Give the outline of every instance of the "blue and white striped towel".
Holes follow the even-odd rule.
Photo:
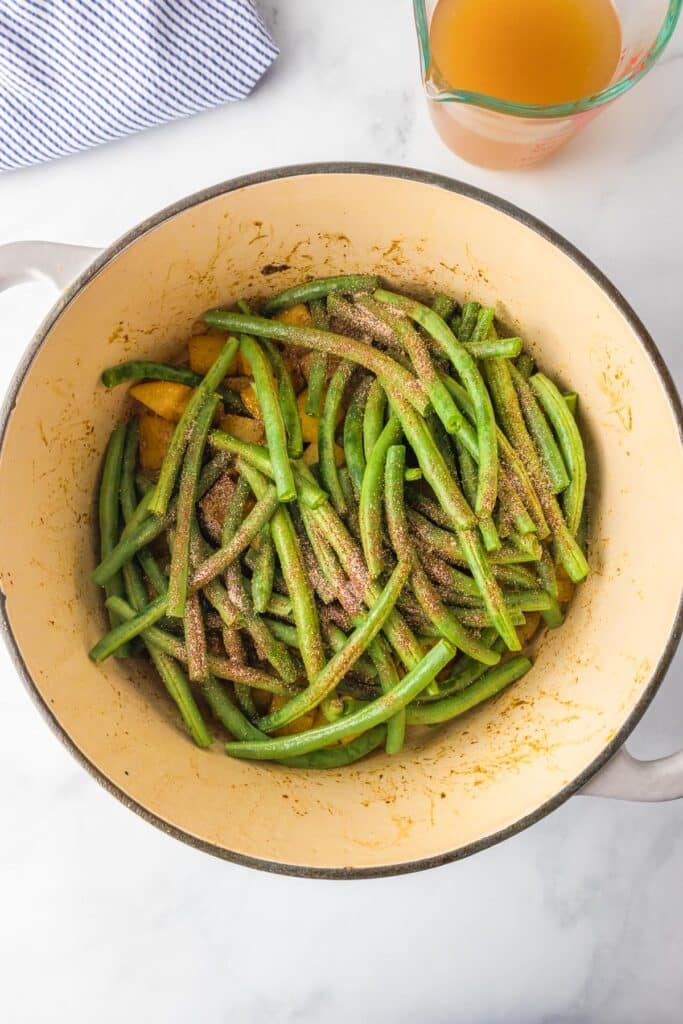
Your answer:
[[[279,53],[251,0],[0,0],[0,171],[51,159],[226,102],[246,97]]]

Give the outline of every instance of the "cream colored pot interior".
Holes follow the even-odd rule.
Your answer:
[[[664,387],[634,330],[608,296],[577,263],[529,227],[478,200],[417,181],[363,174],[302,175],[254,184],[202,202],[156,226],[115,256],[82,288],[54,323],[27,374],[9,420],[0,462],[0,564],[11,632],[45,705],[85,758],[125,796],[172,828],[235,855],[297,868],[369,870],[439,857],[514,826],[573,782],[616,736],[650,682],[677,615],[683,566],[683,463],[677,427]],[[330,774],[294,773],[283,768],[231,761],[218,744],[202,753],[186,738],[159,684],[138,668],[113,659],[96,669],[85,654],[105,627],[100,592],[88,580],[95,552],[94,497],[101,457],[112,424],[126,413],[125,387],[110,394],[97,383],[102,368],[130,357],[173,357],[206,307],[267,294],[308,276],[358,270],[378,272],[398,287],[436,289],[495,305],[501,318],[526,338],[544,371],[580,393],[580,415],[589,455],[592,510],[590,556],[594,572],[576,599],[566,624],[543,641],[532,673],[501,696],[455,723],[413,737],[400,757],[375,756],[367,763]]]

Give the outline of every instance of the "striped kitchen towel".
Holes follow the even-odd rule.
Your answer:
[[[0,171],[48,160],[226,102],[246,97],[279,53],[251,0],[0,0]]]

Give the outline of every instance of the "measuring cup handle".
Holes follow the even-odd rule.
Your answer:
[[[63,290],[84,268],[90,264],[102,250],[94,247],[42,241],[24,241],[10,243],[0,246],[0,292],[15,285],[32,281],[50,281],[58,290]]]
[[[640,760],[632,756],[624,746],[617,753],[590,781],[581,791],[581,795],[605,797],[624,800],[644,802],[657,802],[683,798],[683,751],[679,751],[668,756],[652,760]]]

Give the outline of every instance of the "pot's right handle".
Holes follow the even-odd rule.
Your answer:
[[[15,285],[27,282],[48,280],[61,291],[87,266],[88,266],[102,250],[93,247],[41,241],[25,241],[9,243],[0,247],[0,292]]]
[[[581,791],[581,795],[608,797],[616,799],[646,802],[656,802],[683,798],[683,750],[655,760],[638,760],[623,747],[617,753],[589,782]]]

